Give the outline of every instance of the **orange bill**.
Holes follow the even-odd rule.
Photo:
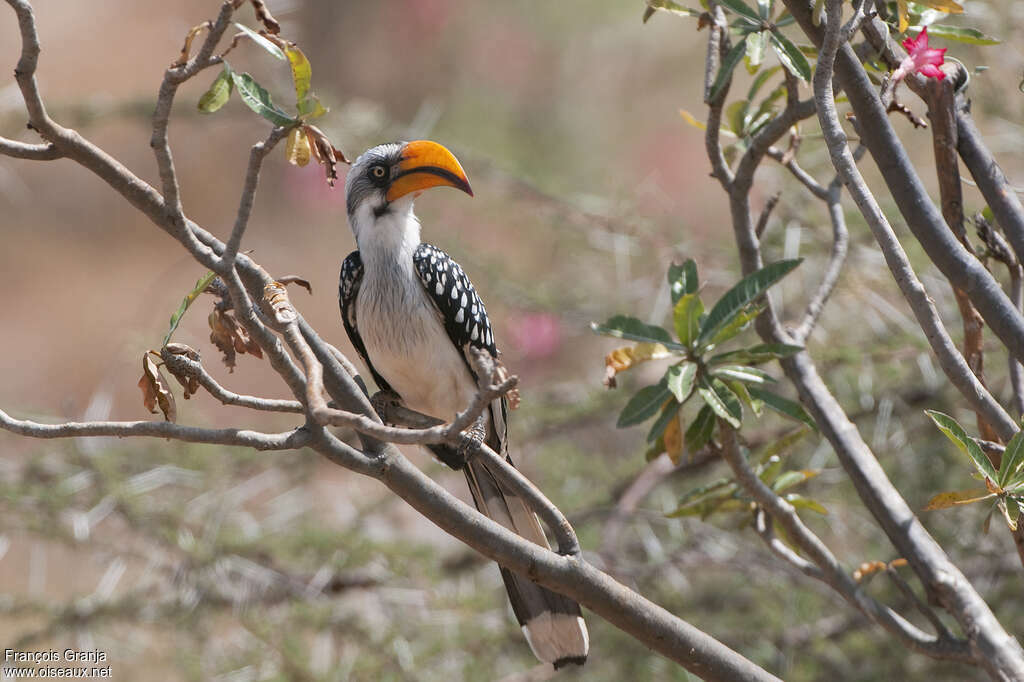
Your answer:
[[[389,202],[413,192],[421,192],[432,187],[449,186],[462,190],[472,197],[473,193],[463,169],[452,153],[442,145],[428,140],[408,142],[404,148],[398,174],[392,182],[387,191],[386,197]]]

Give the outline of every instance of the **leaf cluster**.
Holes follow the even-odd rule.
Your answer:
[[[1024,430],[1018,430],[1005,447],[996,467],[976,440],[968,435],[965,430],[953,417],[934,410],[925,411],[943,434],[962,452],[967,455],[975,469],[975,477],[983,482],[985,486],[965,490],[943,492],[932,497],[925,509],[930,510],[944,509],[994,499],[994,503],[984,521],[984,529],[987,533],[992,514],[997,509],[1001,512],[1009,528],[1015,531],[1024,505]]]

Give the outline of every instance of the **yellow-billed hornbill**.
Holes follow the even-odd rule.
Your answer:
[[[469,348],[483,349],[495,358],[498,353],[483,303],[462,268],[443,251],[420,240],[420,224],[412,209],[415,198],[429,187],[451,186],[473,195],[459,162],[444,146],[428,141],[382,144],[365,152],[351,167],[346,180],[347,213],[359,249],[348,255],[342,266],[339,289],[342,318],[350,340],[381,389],[394,393],[405,407],[449,422],[472,401],[479,388],[468,354]],[[588,633],[578,604],[500,566],[514,613],[535,656],[558,667],[567,663],[583,664],[589,651]],[[464,470],[476,506],[482,513],[527,539],[547,548],[548,544],[536,515],[516,496],[499,483],[480,458],[472,458],[467,465],[457,449],[441,445],[428,447],[450,467]],[[504,397],[494,401],[471,432],[507,458],[506,401]]]

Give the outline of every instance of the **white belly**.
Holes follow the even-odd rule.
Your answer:
[[[356,302],[357,324],[370,361],[376,370],[401,397],[406,406],[419,412],[449,421],[460,411],[466,408],[476,393],[476,385],[458,349],[451,342],[436,309],[423,290],[422,285],[409,267],[408,272],[390,272],[386,287],[367,280],[374,276],[367,272]]]

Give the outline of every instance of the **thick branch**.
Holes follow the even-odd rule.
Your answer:
[[[833,92],[831,61],[820,59],[814,77],[814,89],[819,121],[833,164],[880,246],[886,262],[948,378],[978,413],[983,415],[1001,437],[1008,439],[1018,429],[1012,419],[986,389],[959,352],[944,326],[932,300],[915,274],[908,258],[884,213],[866,184],[847,145],[847,139],[839,120]],[[943,235],[955,242],[958,248],[963,248],[943,222]],[[827,43],[833,50],[832,54],[842,46],[847,47],[834,38],[835,44]]]
[[[754,499],[777,522],[784,528],[791,539],[810,559],[817,571],[809,571],[807,566],[803,567],[804,572],[825,582],[850,603],[895,636],[906,646],[935,658],[974,662],[970,651],[965,641],[928,635],[898,614],[867,595],[842,567],[828,548],[801,520],[792,506],[772,491],[752,470],[741,452],[735,431],[723,422],[719,422],[722,436],[722,456],[732,469],[738,481]],[[790,562],[795,562],[800,557],[788,557]]]

